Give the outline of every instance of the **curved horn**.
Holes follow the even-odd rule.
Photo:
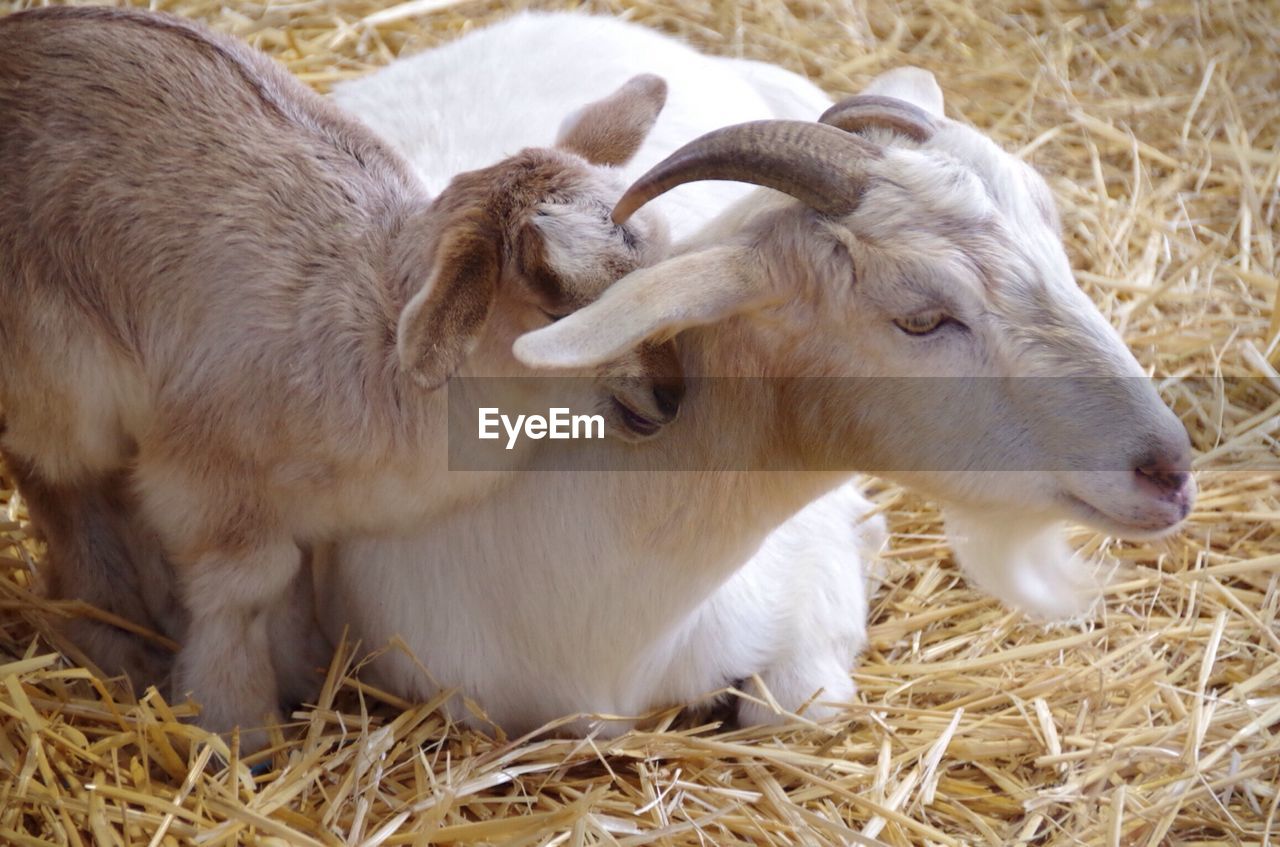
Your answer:
[[[938,128],[935,119],[925,110],[911,103],[897,98],[880,95],[856,95],[844,99],[829,108],[819,119],[820,123],[833,126],[850,133],[855,133],[868,128],[884,128],[903,135],[917,142],[926,142]]]
[[[612,220],[619,225],[652,199],[682,184],[704,180],[740,181],[781,191],[826,214],[842,215],[854,210],[865,188],[865,161],[882,156],[880,148],[863,139],[818,123],[781,120],[765,120],[730,126],[706,134],[685,145],[640,177],[622,196],[613,210]]]

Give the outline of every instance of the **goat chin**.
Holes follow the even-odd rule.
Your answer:
[[[947,536],[961,569],[978,586],[1012,607],[1043,620],[1063,620],[1083,614],[1091,608],[1099,596],[1099,586],[1093,574],[1093,568],[1066,544],[1061,521],[1046,516],[998,510],[981,510],[947,506],[944,511]]]

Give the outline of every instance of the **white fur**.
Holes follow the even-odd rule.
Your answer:
[[[1088,568],[1068,546],[1063,537],[1059,521],[1004,511],[991,514],[978,509],[951,507],[945,510],[945,521],[948,541],[968,577],[976,586],[1012,606],[1050,620],[1069,618],[1085,610],[1099,595]]]
[[[816,720],[832,716],[853,696],[850,668],[866,642],[867,595],[863,561],[876,555],[887,537],[882,516],[866,519],[870,504],[850,484],[814,501],[768,537],[748,559],[751,543],[736,546],[738,567],[717,574],[688,557],[668,559],[666,550],[641,558],[619,546],[606,517],[572,513],[573,473],[558,474],[552,495],[562,508],[539,508],[536,479],[523,495],[456,512],[419,536],[343,542],[315,561],[318,612],[332,638],[341,636],[345,624],[367,649],[401,636],[414,655],[391,650],[366,667],[368,678],[405,698],[426,700],[443,688],[456,688],[509,733],[523,733],[562,716],[582,713],[635,718],[658,707],[704,701],[708,694],[758,674],[783,712],[744,698],[737,712],[745,723],[774,723],[813,700],[803,714]],[[456,696],[446,706],[455,719],[475,722]],[[605,722],[605,733],[622,731],[629,721]],[[598,519],[596,533],[585,528]]]

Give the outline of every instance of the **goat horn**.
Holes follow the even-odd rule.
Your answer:
[[[880,149],[871,143],[837,129],[817,123],[781,120],[765,120],[730,126],[706,134],[685,145],[640,177],[622,196],[612,212],[613,222],[621,224],[647,202],[682,184],[704,180],[738,181],[780,190],[820,212],[832,215],[845,215],[856,207],[866,184],[865,161],[882,156]]]
[[[897,98],[879,95],[856,95],[844,99],[829,108],[819,119],[820,123],[833,126],[850,133],[855,133],[868,128],[884,128],[901,134],[917,142],[924,143],[934,134],[937,125],[933,116],[923,109],[911,103]]]

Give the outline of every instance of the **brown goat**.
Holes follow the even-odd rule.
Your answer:
[[[513,337],[594,299],[616,278],[659,257],[665,234],[652,218],[614,227],[607,212],[622,188],[604,168],[639,145],[661,107],[666,90],[650,78],[625,87],[609,102],[584,109],[561,149],[527,150],[493,167],[460,176],[433,202],[398,154],[263,56],[230,39],[171,17],[127,10],[50,8],[0,19],[0,290],[0,403],[7,427],[0,446],[17,467],[54,552],[54,589],[130,613],[141,576],[120,560],[145,525],[177,573],[178,594],[189,622],[174,684],[203,703],[202,724],[217,730],[256,723],[277,707],[266,614],[296,576],[300,544],[345,533],[402,527],[497,484],[502,474],[446,474],[444,392],[431,392],[466,360],[468,374],[528,374],[509,355]],[[632,413],[611,422],[664,423],[672,410],[649,382],[601,379],[596,390]],[[116,508],[101,492],[123,473],[129,476],[141,523],[101,519]],[[95,642],[107,671],[148,665],[127,641],[104,637]],[[543,249],[545,204],[578,210],[560,220],[556,250]],[[604,133],[589,124],[621,115],[629,122]],[[614,373],[649,373],[652,363],[623,362]]]

